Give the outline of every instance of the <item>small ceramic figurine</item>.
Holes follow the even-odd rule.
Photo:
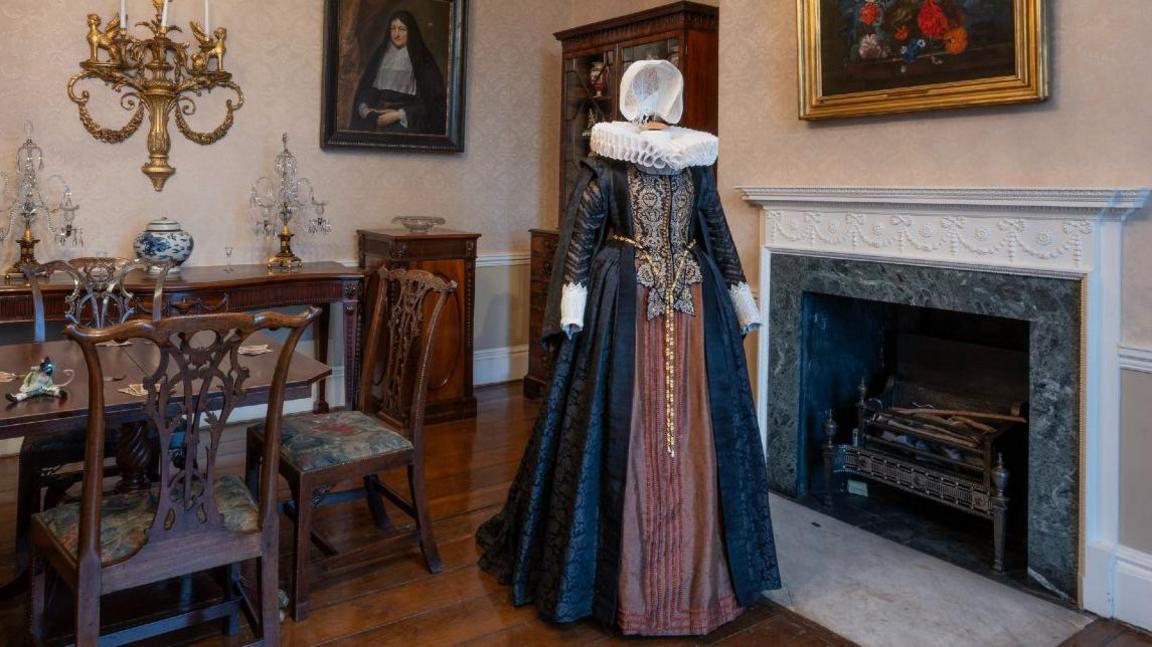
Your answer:
[[[22,402],[33,397],[48,396],[61,398],[67,395],[63,387],[71,383],[75,372],[69,369],[64,371],[69,377],[68,381],[63,384],[58,385],[53,382],[53,375],[56,369],[50,358],[45,357],[38,366],[32,366],[24,378],[18,393],[14,395],[9,392],[6,396],[10,402]]]
[[[602,96],[607,87],[607,79],[605,62],[596,61],[591,63],[589,74],[589,80],[594,91],[594,96],[598,98]]]

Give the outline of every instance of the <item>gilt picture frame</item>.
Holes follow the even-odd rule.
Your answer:
[[[345,148],[456,153],[465,151],[465,119],[467,0],[325,0],[324,47],[321,118],[321,147],[326,149]]]
[[[1044,0],[798,0],[799,117],[804,121],[1043,101],[1049,94]]]

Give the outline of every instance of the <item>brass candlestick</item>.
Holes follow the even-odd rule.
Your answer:
[[[254,224],[254,232],[270,237],[276,234],[279,240],[279,252],[267,260],[268,269],[293,272],[302,266],[302,259],[292,251],[290,243],[295,234],[290,230],[290,222],[300,217],[306,218],[307,232],[325,234],[332,231],[331,222],[324,216],[326,203],[316,200],[311,182],[306,178],[297,176],[297,159],[288,148],[288,134],[282,135],[283,149],[274,160],[274,177],[262,177],[253,185],[250,196],[250,206],[257,214]]]
[[[278,236],[280,248],[277,254],[269,258],[267,265],[269,269],[284,271],[289,271],[300,269],[303,262],[301,258],[294,253],[290,246],[290,242],[294,235],[291,231],[287,223],[282,226]]]
[[[90,57],[79,65],[84,70],[71,78],[68,84],[68,97],[78,105],[81,124],[95,139],[107,143],[120,143],[132,136],[140,127],[146,110],[149,120],[148,148],[149,160],[141,169],[150,178],[156,191],[162,191],[166,182],[176,171],[168,162],[171,141],[169,133],[169,117],[174,114],[177,128],[187,139],[202,145],[209,145],[221,140],[234,124],[234,113],[244,105],[244,94],[224,69],[227,30],[219,27],[210,34],[196,21],[190,23],[199,51],[189,55],[190,43],[178,43],[169,39],[168,32],[180,32],[181,28],[164,23],[164,0],[151,0],[155,10],[155,19],[138,24],[152,31],[152,37],[144,39],[132,37],[118,15],[102,29],[100,15],[88,14],[88,40]],[[76,93],[76,83],[87,79],[99,79],[120,94],[120,105],[132,114],[126,125],[119,129],[108,129],[96,123],[86,106],[91,96],[87,90]],[[197,112],[194,98],[219,87],[227,88],[236,92],[237,100],[227,99],[226,104],[227,113],[222,123],[209,133],[194,131],[185,118]]]
[[[23,234],[17,241],[20,251],[19,259],[3,273],[5,280],[24,279],[23,269],[24,265],[39,265],[35,255],[35,245],[41,241],[33,234],[33,223],[41,216],[59,246],[71,241],[75,245],[82,245],[81,231],[73,224],[78,206],[73,204],[71,191],[60,175],[53,175],[42,181],[37,171],[44,169],[43,150],[32,140],[32,127],[30,123],[26,126],[27,138],[17,151],[16,167],[18,172],[14,184],[7,174],[3,175],[5,197],[11,200],[7,207],[8,223],[0,233],[0,241],[8,240],[12,235],[18,219],[22,221]],[[54,205],[49,205],[44,196],[44,185],[57,181],[62,185],[59,201]],[[14,185],[14,195],[8,195],[10,184]]]

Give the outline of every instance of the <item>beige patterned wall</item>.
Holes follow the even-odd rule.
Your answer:
[[[81,208],[79,219],[87,234],[89,251],[129,254],[131,240],[147,221],[164,213],[181,221],[197,238],[191,264],[222,264],[224,245],[234,246],[237,261],[254,261],[265,255],[269,243],[253,238],[245,224],[250,183],[269,171],[283,130],[289,133],[303,173],[313,179],[338,229],[327,238],[301,243],[299,250],[306,259],[353,259],[355,229],[385,226],[397,215],[437,215],[447,218],[451,226],[482,232],[481,253],[527,248],[527,229],[536,225],[542,210],[552,211],[557,180],[555,171],[559,64],[557,47],[550,33],[566,25],[568,0],[552,0],[562,11],[541,11],[541,0],[470,0],[467,152],[461,155],[321,151],[319,146],[322,22],[323,0],[213,0],[213,22],[229,28],[228,66],[248,98],[231,134],[218,144],[203,148],[175,136],[171,162],[178,170],[163,193],[156,194],[138,168],[147,159],[143,131],[119,146],[98,143],[84,132],[65,93],[66,81],[87,54],[85,16],[90,10],[109,15],[118,4],[115,0],[2,0],[0,8],[0,167],[10,169],[26,118],[35,120],[37,137],[49,160],[48,172],[60,172],[69,179]],[[201,17],[199,0],[174,0],[170,19],[182,24]],[[93,87],[98,117],[125,120],[101,87]],[[205,129],[220,111],[219,99],[208,101],[193,123]],[[129,0],[129,13],[141,18],[148,1]],[[0,262],[8,262],[15,254],[7,243],[0,250]]]
[[[668,4],[670,0],[571,0],[571,6],[570,27],[607,19]],[[694,0],[700,4],[717,6],[721,4],[720,0]]]
[[[1146,69],[1152,54],[1152,15],[1145,0],[1112,0],[1103,12],[1097,2],[1051,2],[1052,99],[1034,106],[973,109],[889,117],[873,117],[812,124],[797,120],[796,10],[794,1],[723,0],[721,7],[720,185],[728,187],[750,184],[1139,187],[1152,185],[1152,132],[1147,118],[1152,92]],[[1128,230],[1128,272],[1126,328],[1128,340],[1152,345],[1152,258],[1142,251],[1152,245],[1148,214],[1140,214]],[[752,258],[757,235],[755,214],[730,190],[725,201],[747,258]]]

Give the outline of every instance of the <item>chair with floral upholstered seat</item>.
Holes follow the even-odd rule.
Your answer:
[[[64,296],[64,319],[70,323],[97,328],[103,328],[127,321],[142,312],[139,297],[125,287],[125,278],[132,270],[146,268],[145,264],[125,258],[107,257],[86,257],[67,260],[59,260],[23,268],[32,293],[34,340],[38,344],[46,340],[46,313],[44,287],[57,275],[64,275],[71,283],[71,291]],[[59,502],[69,488],[81,480],[82,472],[63,468],[83,460],[84,446],[83,429],[26,437],[20,449],[16,523],[16,566],[22,570],[27,565],[28,529],[32,515]],[[153,303],[159,303],[169,268],[164,264],[152,291]],[[115,454],[117,435],[113,429],[106,437],[105,455],[110,458]],[[106,473],[114,474],[116,469],[109,467]],[[153,314],[153,319],[159,316],[158,308]]]
[[[294,520],[294,562],[290,596],[291,614],[298,621],[308,616],[310,582],[313,570],[358,562],[367,559],[402,536],[417,539],[430,572],[440,572],[441,564],[432,532],[424,484],[424,412],[428,383],[428,369],[441,310],[457,285],[425,271],[381,268],[372,277],[376,286],[372,300],[357,410],[285,418],[279,464],[280,473],[288,481],[293,497],[287,508]],[[386,535],[378,542],[340,553],[313,530],[314,510],[321,505],[343,502],[353,498],[366,498],[375,522]],[[258,424],[248,430],[248,480],[251,487],[260,465],[260,448],[264,446],[265,432]],[[382,471],[406,467],[410,498],[405,497],[377,477]],[[384,509],[384,497],[415,520],[412,527],[394,528]],[[313,560],[310,547],[314,540],[327,558]],[[352,480],[358,486],[342,492],[332,492],[335,486]],[[373,381],[374,367],[384,365],[381,380]],[[379,399],[372,392],[374,382],[382,385]]]
[[[270,444],[265,448],[267,465],[277,458],[290,363],[298,340],[321,312],[314,307],[300,315],[231,313],[174,317],[155,322],[138,320],[106,329],[68,327],[64,333],[79,344],[87,366],[89,406],[81,502],[67,503],[34,515],[31,528],[31,639],[38,644],[46,638],[45,614],[47,573],[53,570],[76,595],[76,645],[119,644],[138,641],[200,623],[222,620],[230,634],[238,632],[240,611],[245,609],[261,644],[279,645],[278,529],[277,470],[265,468],[256,480],[255,496],[238,476],[219,475],[217,458],[230,414],[247,400],[250,372],[239,352],[243,343],[258,331],[287,329],[269,385],[264,430]],[[151,357],[142,383],[144,416],[159,441],[158,479],[149,489],[106,496],[102,490],[104,453],[104,379],[98,344],[123,340],[152,347],[137,357]],[[101,596],[203,571],[221,572],[222,595],[214,602],[135,626],[113,629],[101,635]],[[257,560],[256,598],[247,594],[240,578],[240,563]]]

